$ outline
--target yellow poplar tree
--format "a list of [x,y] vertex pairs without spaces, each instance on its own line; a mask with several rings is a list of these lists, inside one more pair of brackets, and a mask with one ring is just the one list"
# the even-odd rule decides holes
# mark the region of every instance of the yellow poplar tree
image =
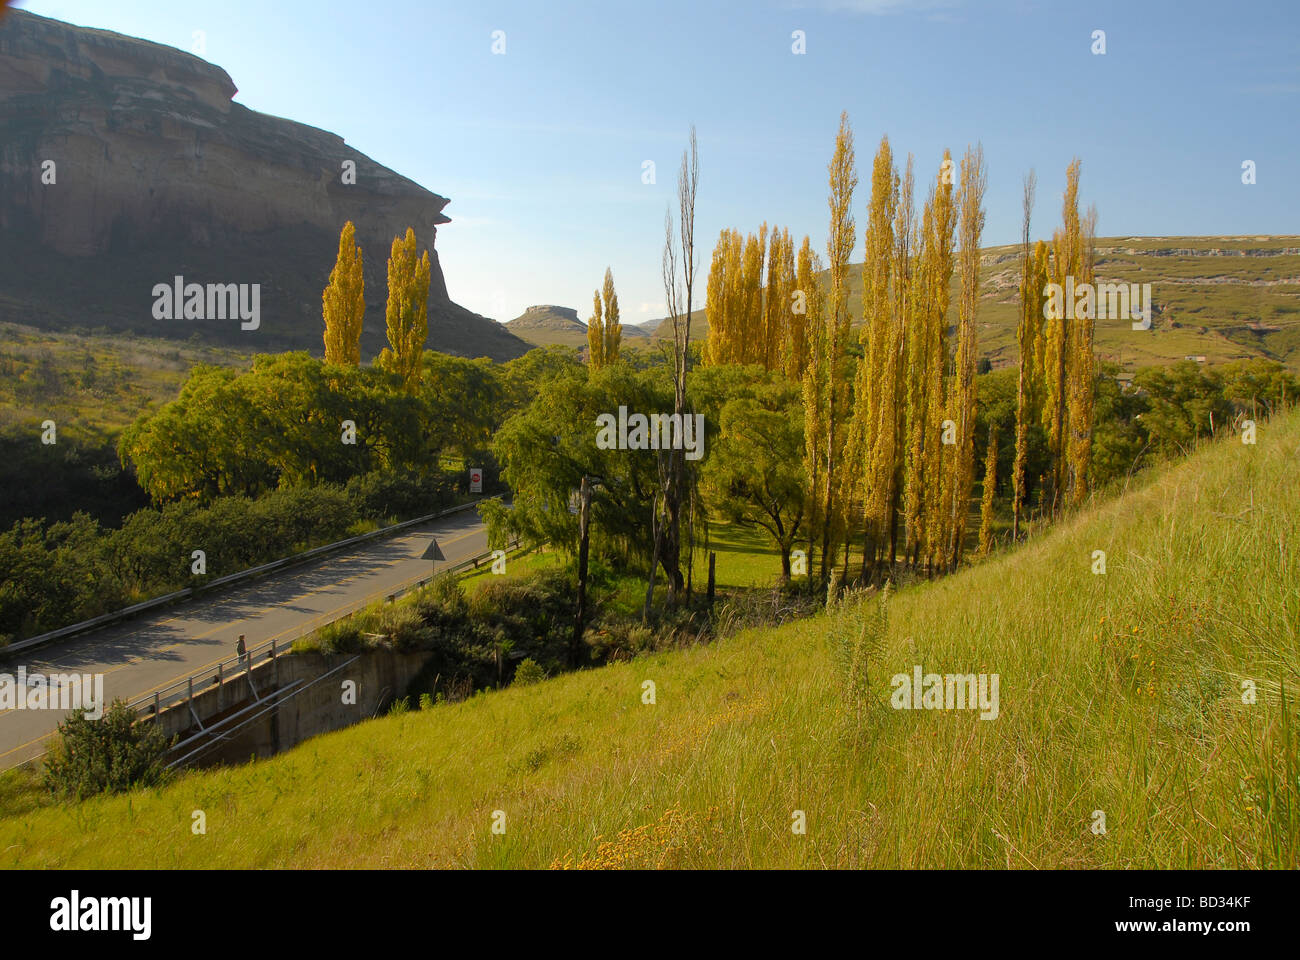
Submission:
[[927,480],[927,463],[940,439],[938,432],[930,428],[930,393],[935,375],[942,372],[929,369],[932,355],[930,344],[933,289],[931,279],[934,239],[933,209],[936,189],[932,186],[924,204],[909,283],[910,288],[907,339],[906,454],[903,509],[906,548],[911,565],[915,566],[928,548],[925,519]]
[[951,294],[950,287],[954,265],[953,254],[956,213],[950,152],[946,150],[933,193],[931,226],[926,237],[925,267],[927,314],[925,326],[926,348],[926,427],[927,433],[924,475],[926,483],[923,510],[927,548],[926,564],[931,573],[940,564],[947,540],[948,517],[955,448],[942,442],[947,411],[948,376],[947,317]]
[[353,222],[347,221],[341,231],[336,263],[331,272],[329,282],[322,295],[323,306],[325,361],[330,364],[358,366],[360,362],[360,340],[365,309],[362,249],[355,244],[355,230]]
[[741,319],[740,340],[738,347],[738,362],[749,364],[764,362],[763,321],[763,293],[762,282],[768,227],[765,222],[757,235],[749,234],[744,245],[738,314]]
[[953,569],[959,563],[963,552],[970,497],[974,482],[976,397],[976,377],[978,353],[977,332],[975,320],[979,302],[980,242],[985,216],[983,198],[987,183],[982,146],[967,149],[961,164],[960,221],[960,253],[959,320],[955,366],[955,387],[950,415],[956,426],[958,440],[954,462],[951,523],[948,565]]
[[863,277],[863,326],[859,335],[864,350],[855,381],[853,417],[849,425],[845,486],[856,488],[862,497],[865,534],[864,569],[871,553],[876,560],[882,557],[888,526],[887,509],[892,500],[896,410],[897,337],[902,328],[893,318],[890,285],[894,247],[894,220],[898,198],[898,180],[888,139],[884,136],[874,160],[864,248]]
[[704,354],[706,363],[710,365],[741,362],[744,334],[744,318],[742,314],[743,284],[742,266],[744,241],[738,230],[724,229],[720,234],[718,243],[714,251],[706,288],[706,312],[709,328]]
[[986,452],[981,507],[981,521],[979,533],[979,554],[986,557],[991,551],[993,544],[993,525],[995,517],[994,502],[997,478],[997,433],[995,424],[990,424]]
[[[1073,309],[1073,304],[1066,304],[1060,315],[1046,318],[1044,365],[1044,425],[1047,430],[1051,463],[1049,478],[1051,508],[1054,513],[1064,502],[1070,482],[1071,468],[1067,435],[1070,428],[1069,411],[1071,386],[1072,346],[1077,337],[1065,315]],[[1077,206],[1079,162],[1076,158],[1067,169],[1067,183],[1062,205],[1063,227],[1054,232],[1051,253],[1051,280],[1065,291],[1073,277],[1075,289],[1083,279],[1081,226]]]
[[604,278],[602,292],[604,304],[603,341],[602,364],[618,363],[621,341],[621,327],[619,306],[611,269],[607,267]]
[[767,370],[783,370],[785,363],[782,352],[786,338],[790,315],[790,294],[794,287],[793,259],[786,253],[790,243],[788,231],[773,228],[770,238],[767,262],[767,282],[765,290],[761,339],[761,361]]
[[824,505],[821,496],[824,485],[829,379],[826,375],[827,337],[824,296],[816,278],[823,266],[819,256],[812,248],[809,236],[804,236],[798,256],[794,304],[804,307],[804,327],[806,332],[807,362],[797,373],[801,380],[805,422],[805,446],[803,462],[806,477],[808,561],[812,563],[815,540],[821,529]]
[[1030,225],[1036,185],[1036,176],[1032,170],[1025,178],[1022,211],[1021,275],[1019,289],[1020,305],[1017,335],[1019,362],[1017,390],[1015,450],[1012,477],[1013,543],[1019,538],[1020,520],[1024,499],[1029,424],[1037,409],[1037,383],[1040,378],[1041,360],[1037,353],[1038,333],[1042,325],[1041,305],[1042,301],[1041,291],[1034,289],[1035,277],[1034,272],[1035,260],[1030,241]]
[[772,368],[783,371],[788,378],[796,382],[801,381],[808,354],[808,316],[805,302],[801,311],[795,311],[799,285],[795,251],[788,229],[783,227],[780,258],[778,291],[776,295],[778,310],[776,316],[780,329],[772,333],[780,338],[775,348],[776,357]]
[[703,354],[705,364],[711,366],[725,363],[727,358],[728,322],[725,312],[727,254],[730,230],[723,228],[713,252],[706,287],[706,302],[705,306],[708,329]]
[[[1070,351],[1067,372],[1066,419],[1068,427],[1066,437],[1066,453],[1069,465],[1068,481],[1073,505],[1081,504],[1088,494],[1088,474],[1091,457],[1095,367],[1094,348],[1096,296],[1092,298],[1093,309],[1086,311],[1086,316],[1077,316],[1070,326]],[[1094,206],[1079,223],[1079,241],[1076,253],[1079,273],[1075,283],[1084,283],[1095,290],[1095,235],[1097,213]]]
[[603,312],[600,291],[594,291],[593,296],[593,313],[587,323],[588,357],[588,363],[592,369],[598,369],[605,365],[605,338]]
[[898,552],[898,519],[902,516],[908,443],[908,401],[920,372],[908,369],[909,340],[915,338],[917,330],[909,321],[912,315],[912,294],[913,250],[916,230],[914,200],[914,158],[910,153],[900,184],[893,229],[894,239],[891,269],[892,276],[893,370],[892,406],[893,410],[892,436],[890,450],[891,472],[886,510],[889,527],[889,554],[892,564]]
[[815,355],[810,365],[819,381],[814,397],[822,407],[816,414],[824,427],[823,474],[819,477],[821,506],[819,513],[821,532],[820,582],[824,590],[828,584],[834,560],[831,549],[832,542],[842,528],[843,508],[837,509],[835,498],[843,443],[841,419],[845,393],[839,372],[851,324],[848,298],[848,277],[849,261],[856,242],[856,230],[851,211],[853,193],[858,181],[854,156],[853,139],[846,112],[842,112],[832,158],[828,166],[830,225],[828,244],[828,267],[830,275],[829,307],[825,312],[825,333],[817,338]]
[[413,229],[408,227],[405,238],[394,238],[387,267],[388,285],[388,298],[386,310],[387,333],[390,346],[382,351],[377,362],[380,367],[401,377],[407,390],[412,392],[418,387],[421,377],[421,359],[428,332],[427,311],[430,280],[430,262],[427,250],[418,259],[416,255],[416,237]]

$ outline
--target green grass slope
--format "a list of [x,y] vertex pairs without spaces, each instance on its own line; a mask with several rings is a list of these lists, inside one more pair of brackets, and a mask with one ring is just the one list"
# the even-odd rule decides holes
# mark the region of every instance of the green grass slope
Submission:
[[[274,759],[185,777],[165,788],[68,807],[49,805],[18,775],[0,779],[0,865],[35,867],[398,867],[1296,867],[1300,862],[1300,765],[1295,696],[1300,680],[1300,478],[1300,414],[1262,425],[1256,446],[1224,440],[1149,476],[1123,496],[1094,505],[1038,539],[943,580],[907,586],[891,598],[883,629],[877,598],[850,600],[819,617],[407,714],[389,717],[318,738]],[[987,721],[971,710],[894,710],[889,679],[916,666],[938,673],[998,673],[1000,716]],[[1095,550],[1106,551],[1106,574],[1092,573]],[[190,830],[196,809],[206,814],[206,835]],[[655,684],[655,704],[642,702],[645,681]],[[806,834],[792,831],[798,811],[806,818]],[[504,814],[504,833],[492,832],[496,810]]]

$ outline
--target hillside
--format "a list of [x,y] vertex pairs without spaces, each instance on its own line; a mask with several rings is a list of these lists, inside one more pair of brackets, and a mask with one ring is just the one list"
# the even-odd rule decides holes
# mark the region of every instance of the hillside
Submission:
[[[370,359],[385,345],[386,260],[392,240],[412,227],[431,259],[429,346],[443,352],[508,360],[529,348],[498,324],[450,301],[437,252],[437,227],[452,221],[443,211],[450,201],[375,161],[327,131],[250,109],[232,100],[238,89],[225,70],[185,51],[103,30],[81,27],[15,10],[0,25],[0,319],[56,331],[95,328],[229,346],[240,351],[321,350],[321,292],[329,280],[343,223],[353,220],[365,261],[367,316],[362,336],[363,358]],[[239,320],[204,316],[156,316],[153,288],[178,276],[188,283],[258,285],[259,311],[256,328],[241,329]]]
[[[1297,867],[1300,863],[1300,736],[1294,701],[1300,677],[1299,511],[1300,412],[1261,426],[1257,446],[1224,439],[1183,462],[1142,476],[1124,496],[1094,505],[1035,541],[940,581],[908,586],[892,598],[882,630],[876,600],[852,600],[813,619],[623,663],[368,723],[316,739],[268,761],[185,777],[166,789],[54,807],[15,774],[0,778],[0,866],[47,867],[551,867]],[[891,676],[926,671],[999,675],[998,717],[985,722],[975,711],[891,710]],[[207,815],[207,836],[190,836],[191,814],[201,808]],[[1107,552],[1105,575],[1092,573],[1095,549]],[[806,816],[806,836],[790,830],[796,810]],[[656,704],[641,702],[646,680],[656,684]],[[497,810],[507,817],[503,836],[490,831]],[[1244,702],[1244,682],[1253,684],[1258,702]],[[870,651],[855,667],[845,649]]]
[[[1128,368],[1172,363],[1189,356],[1203,356],[1211,363],[1246,357],[1266,357],[1300,370],[1300,237],[1186,237],[1098,238],[1098,282],[1152,283],[1152,330],[1134,331],[1123,321],[1097,322],[1097,355]],[[980,355],[989,358],[994,368],[1015,363],[1018,353],[1015,342],[1019,273],[1017,246],[984,248],[979,336]],[[855,319],[861,316],[862,264],[850,268],[850,303]],[[692,339],[707,337],[707,322],[702,309],[693,313]],[[671,326],[664,319],[655,330],[655,337],[671,337]],[[956,323],[956,282],[949,321]],[[829,283],[827,272],[820,275],[824,289]]]
[[[587,325],[578,318],[577,311],[572,308],[552,305],[538,305],[528,307],[523,314],[505,324],[510,333],[535,346],[545,346],[558,345],[583,348],[587,345]],[[649,332],[641,327],[630,324],[622,324],[624,343],[637,340],[646,341],[650,336]]]

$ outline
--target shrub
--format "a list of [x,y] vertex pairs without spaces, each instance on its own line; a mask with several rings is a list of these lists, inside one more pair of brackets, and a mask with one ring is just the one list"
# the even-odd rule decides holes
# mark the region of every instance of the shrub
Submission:
[[427,646],[433,637],[433,631],[427,626],[417,610],[410,604],[389,604],[379,610],[376,620],[376,631],[387,637],[394,649],[405,651],[417,649]]
[[58,726],[58,735],[45,760],[44,784],[53,795],[79,800],[104,792],[122,792],[137,786],[155,786],[162,783],[166,775],[164,757],[174,740],[169,741],[153,723],[137,723],[135,715],[122,700],[115,700],[100,720],[86,718],[84,710],[76,710]]
[[513,683],[521,685],[526,685],[535,683],[546,678],[546,671],[531,658],[522,659],[516,668]]
[[365,645],[360,623],[353,617],[347,617],[321,627],[315,633],[316,647],[322,654],[338,654],[359,652]]
[[468,602],[460,583],[454,573],[445,573],[438,576],[417,594],[414,604],[415,608],[426,622],[437,625],[462,622],[468,613]]
[[410,711],[410,701],[409,697],[395,698],[389,706],[388,714],[391,716],[406,714]]
[[380,519],[403,519],[431,513],[452,505],[455,498],[455,481],[443,474],[421,474],[413,472],[391,473],[375,471],[349,479],[344,490],[358,515]]
[[587,629],[585,637],[593,658],[599,661],[629,659],[638,654],[655,649],[656,637],[654,630],[635,619],[611,617]]

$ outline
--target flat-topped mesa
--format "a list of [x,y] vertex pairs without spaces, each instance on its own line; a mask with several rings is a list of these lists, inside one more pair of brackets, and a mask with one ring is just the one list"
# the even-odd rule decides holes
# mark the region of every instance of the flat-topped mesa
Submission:
[[561,327],[575,325],[585,329],[585,325],[581,322],[575,309],[556,305],[534,305],[526,308],[522,315],[509,322],[524,327],[538,325],[547,325]]
[[[337,134],[249,109],[231,99],[238,90],[226,71],[187,52],[106,31],[75,26],[21,11],[10,11],[0,23],[0,248],[13,263],[0,267],[0,280],[28,309],[0,309],[0,319],[24,321],[28,313],[50,318],[50,326],[86,321],[71,314],[93,302],[96,323],[136,331],[229,340],[228,334],[203,327],[155,329],[146,318],[148,289],[181,273],[200,282],[254,282],[262,284],[264,344],[320,349],[320,294],[335,260],[340,227],[351,219],[364,254],[368,304],[362,351],[373,355],[384,343],[385,266],[392,241],[411,227],[431,257],[430,347],[505,359],[527,348],[500,326],[451,303],[435,246],[437,226],[451,221],[442,211],[449,201],[350,147]],[[66,290],[72,275],[81,288]]]

